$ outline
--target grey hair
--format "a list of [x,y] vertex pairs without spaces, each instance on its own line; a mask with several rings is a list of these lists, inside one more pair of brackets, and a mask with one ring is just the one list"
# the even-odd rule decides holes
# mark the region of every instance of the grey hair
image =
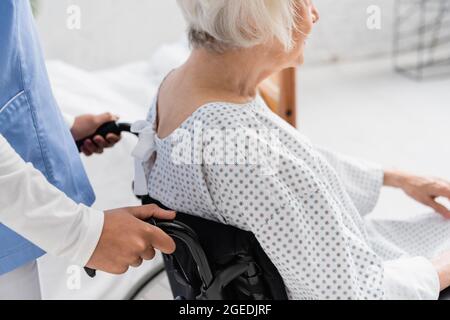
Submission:
[[265,43],[274,39],[279,40],[288,51],[293,45],[292,35],[296,27],[296,6],[303,4],[303,0],[177,0],[187,22],[190,44],[195,48],[203,47],[219,53],[231,48],[246,48]]

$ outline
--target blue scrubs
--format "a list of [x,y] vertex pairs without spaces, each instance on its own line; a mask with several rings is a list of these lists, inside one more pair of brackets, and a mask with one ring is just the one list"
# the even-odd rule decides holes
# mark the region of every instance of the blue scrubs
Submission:
[[[48,181],[76,202],[91,206],[95,199],[94,194],[83,167],[76,147],[68,127],[65,123],[52,93],[38,39],[30,6],[29,0],[0,0],[0,132],[24,160],[31,163],[44,174]],[[43,255],[45,252],[5,226],[0,224],[0,275],[7,273],[34,260]]]

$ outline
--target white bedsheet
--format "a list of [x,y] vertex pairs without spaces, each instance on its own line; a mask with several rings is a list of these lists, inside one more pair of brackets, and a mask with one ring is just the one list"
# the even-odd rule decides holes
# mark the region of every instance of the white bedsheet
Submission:
[[[163,77],[172,69],[182,63],[189,53],[184,41],[176,44],[166,45],[157,50],[149,61],[136,63],[103,71],[88,72],[58,61],[49,61],[47,65],[55,96],[63,112],[74,116],[86,113],[100,113],[109,111],[120,116],[123,121],[134,121],[145,118],[151,99]],[[48,255],[39,260],[39,267],[43,299],[125,299],[146,279],[162,266],[161,256],[138,269],[134,269],[122,276],[115,276],[99,273],[95,279],[89,279],[82,271],[79,289],[74,275],[74,271],[66,261]],[[89,176],[97,196],[95,207],[103,210],[105,209],[139,204],[131,190],[133,171],[133,161],[130,155],[137,139],[128,134],[118,146],[102,155],[83,159]]]

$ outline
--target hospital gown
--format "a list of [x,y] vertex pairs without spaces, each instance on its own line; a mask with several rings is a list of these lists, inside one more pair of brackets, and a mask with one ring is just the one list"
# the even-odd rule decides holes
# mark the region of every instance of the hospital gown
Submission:
[[142,133],[134,154],[137,160],[136,175],[136,192],[149,195],[172,209],[234,226],[254,233],[263,248],[281,274],[290,299],[437,299],[439,294],[439,278],[429,259],[439,252],[450,248],[450,226],[436,214],[425,215],[406,221],[368,219],[367,215],[376,205],[383,182],[383,171],[378,166],[338,155],[316,147],[297,130],[290,126],[270,110],[260,97],[247,104],[235,104],[223,102],[209,103],[199,108],[169,137],[161,139],[156,135],[156,99],[151,107],[148,119],[135,124],[133,130]]

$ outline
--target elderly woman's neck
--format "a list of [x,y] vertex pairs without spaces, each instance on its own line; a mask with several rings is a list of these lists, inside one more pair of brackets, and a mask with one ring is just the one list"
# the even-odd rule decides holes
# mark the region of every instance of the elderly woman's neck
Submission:
[[210,52],[204,49],[195,49],[186,63],[182,68],[192,76],[191,80],[197,85],[204,89],[215,91],[220,95],[235,97],[238,100],[246,101],[256,97],[259,84],[273,73],[278,71],[267,55],[259,53],[257,49],[234,50],[221,54]]

